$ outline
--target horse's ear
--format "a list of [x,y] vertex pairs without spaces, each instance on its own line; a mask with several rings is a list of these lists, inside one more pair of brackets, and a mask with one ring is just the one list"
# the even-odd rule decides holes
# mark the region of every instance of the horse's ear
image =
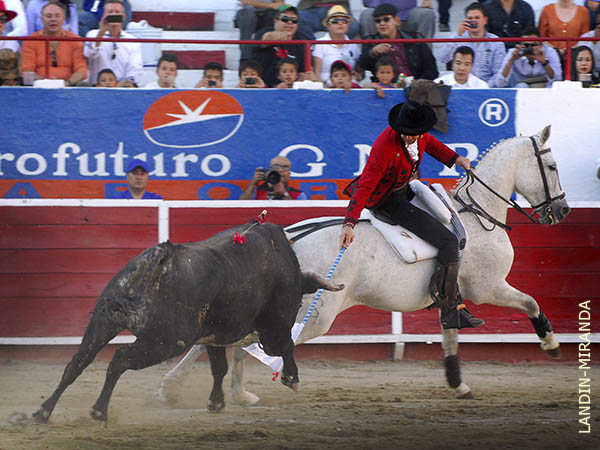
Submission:
[[551,125],[548,125],[541,131],[540,136],[540,141],[541,145],[545,145],[544,144],[548,139],[550,137]]

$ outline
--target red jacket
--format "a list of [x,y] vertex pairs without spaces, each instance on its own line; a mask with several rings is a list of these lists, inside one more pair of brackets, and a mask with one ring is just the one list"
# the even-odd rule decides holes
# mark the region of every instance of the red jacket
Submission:
[[422,159],[423,153],[426,152],[450,168],[454,164],[459,155],[427,132],[418,141],[419,158],[416,162],[412,160],[399,134],[388,126],[379,136],[373,146],[362,174],[349,185],[344,192],[351,197],[347,210],[344,223],[350,222],[356,224],[363,208],[376,208],[382,205],[393,189],[404,186],[418,167]]

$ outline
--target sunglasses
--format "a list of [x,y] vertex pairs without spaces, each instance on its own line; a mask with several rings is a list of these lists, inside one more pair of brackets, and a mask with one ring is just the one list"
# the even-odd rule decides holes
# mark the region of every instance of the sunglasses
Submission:
[[7,23],[8,21],[8,16],[6,15],[1,15],[0,18],[0,22],[3,23]]
[[390,22],[392,19],[392,17],[388,16],[380,18],[375,18],[374,20],[376,24],[379,24],[383,22],[386,23]]
[[52,50],[50,54],[52,59],[52,65],[53,67],[57,67],[58,66],[57,61],[56,51],[54,50]]
[[521,45],[523,45],[523,47],[533,48],[534,47],[537,47],[541,44],[537,43],[525,43]]
[[284,23],[288,23],[290,22],[294,24],[297,24],[298,22],[298,18],[296,17],[282,16],[278,19]]
[[114,60],[116,57],[116,51],[118,50],[118,46],[117,46],[116,42],[113,42],[113,51],[112,55],[111,60]]
[[285,170],[289,170],[291,166],[287,165],[273,164],[271,167],[271,169],[275,169],[276,170],[280,169]]
[[328,21],[328,24],[348,24],[348,19],[344,18],[335,18]]

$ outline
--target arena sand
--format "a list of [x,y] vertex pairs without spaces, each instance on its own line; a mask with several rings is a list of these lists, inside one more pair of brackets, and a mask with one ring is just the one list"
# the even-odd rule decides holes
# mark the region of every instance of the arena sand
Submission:
[[[297,393],[270,379],[270,369],[257,363],[247,365],[247,388],[261,397],[260,403],[252,407],[234,406],[229,402],[222,414],[210,414],[205,410],[211,383],[209,366],[201,362],[178,384],[169,404],[160,403],[154,396],[162,377],[174,363],[166,363],[139,371],[127,371],[116,386],[109,409],[108,423],[94,422],[87,413],[101,391],[107,363],[93,363],[63,395],[48,424],[35,424],[30,418],[45,397],[52,393],[65,366],[16,361],[1,361],[0,366],[0,450],[71,449],[85,450],[152,449],[419,449],[498,449],[591,450],[600,448],[600,365],[592,367],[592,409],[590,434],[577,433],[584,427],[578,423],[577,391],[580,374],[577,366],[561,364],[506,364],[473,362],[462,364],[463,377],[477,397],[473,400],[455,400],[446,385],[441,363],[388,361],[358,363],[301,361],[299,365],[301,384]],[[227,402],[230,376],[225,381]]]

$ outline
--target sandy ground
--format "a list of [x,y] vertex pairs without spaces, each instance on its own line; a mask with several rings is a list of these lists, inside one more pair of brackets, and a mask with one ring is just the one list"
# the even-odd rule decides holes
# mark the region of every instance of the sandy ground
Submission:
[[[301,389],[296,393],[270,380],[270,369],[256,363],[247,366],[248,389],[262,398],[253,408],[228,405],[221,414],[207,413],[206,406],[210,385],[210,372],[207,363],[197,363],[195,369],[178,385],[171,405],[162,404],[153,397],[163,375],[174,364],[166,363],[136,372],[126,372],[117,385],[110,404],[108,423],[99,423],[89,418],[88,411],[101,389],[107,363],[93,363],[65,393],[47,425],[35,424],[28,418],[55,387],[63,371],[63,366],[28,362],[0,361],[0,450],[69,449],[363,449],[596,449],[600,448],[600,365],[592,368],[592,403],[591,434],[578,434],[577,388],[580,371],[574,365],[515,365],[495,363],[466,363],[462,365],[463,377],[477,395],[475,400],[455,400],[446,387],[441,363],[384,361],[360,363],[323,362],[299,362]],[[225,381],[229,392],[229,375]]]

